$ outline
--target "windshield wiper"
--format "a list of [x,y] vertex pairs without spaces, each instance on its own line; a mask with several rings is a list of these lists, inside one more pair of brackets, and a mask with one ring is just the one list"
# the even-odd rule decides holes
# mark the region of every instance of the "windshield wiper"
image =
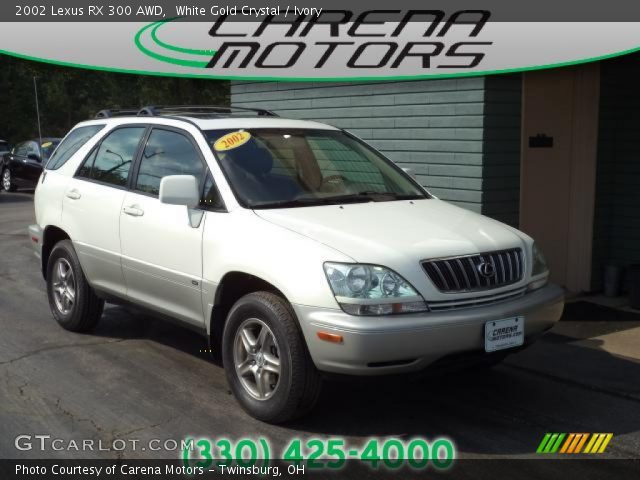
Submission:
[[361,203],[374,201],[370,196],[357,194],[349,194],[344,195],[325,197],[304,197],[286,200],[254,204],[251,208],[256,209],[283,208],[301,207],[319,205],[326,205],[346,203]]
[[352,195],[355,197],[360,198],[365,198],[375,202],[380,202],[402,200],[410,200],[423,199],[427,197],[419,194],[407,194],[391,192],[385,191],[386,192],[374,191],[362,191]]
[[373,200],[377,200],[379,198],[383,198],[385,199],[390,198],[396,200],[403,200],[418,199],[425,198],[424,196],[417,194],[402,194],[394,192],[384,191],[383,192],[372,190],[362,191],[357,193],[358,196],[364,196],[372,198]]
[[322,197],[303,197],[287,200],[278,201],[255,204],[251,208],[258,209],[283,208],[291,208],[318,205],[331,205],[347,203],[360,203],[380,201],[391,199],[396,200],[420,199],[425,197],[415,194],[399,194],[392,192],[366,191],[361,192],[334,196]]

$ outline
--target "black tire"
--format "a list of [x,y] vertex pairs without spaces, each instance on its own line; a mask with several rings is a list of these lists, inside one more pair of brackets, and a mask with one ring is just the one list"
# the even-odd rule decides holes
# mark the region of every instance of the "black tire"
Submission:
[[[97,297],[91,286],[87,282],[72,244],[70,240],[63,240],[56,244],[49,257],[47,267],[47,291],[50,308],[54,318],[64,329],[75,332],[86,332],[92,330],[96,325],[102,314],[104,306],[104,301]],[[71,271],[73,283],[74,301],[68,304],[68,311],[62,306],[60,298],[67,295],[59,295],[57,301],[54,289],[60,288],[60,276],[54,271],[60,264]],[[68,293],[70,289],[65,287]]]
[[[237,301],[230,311],[224,328],[222,346],[222,356],[228,383],[237,400],[245,411],[258,420],[276,424],[291,421],[308,413],[315,405],[321,390],[321,378],[308,352],[305,342],[290,304],[279,296],[269,292],[255,292],[246,295]],[[251,319],[257,319],[267,325],[275,338],[280,364],[280,375],[271,396],[265,399],[256,399],[243,384],[235,368],[234,353],[237,331]]]
[[[9,192],[14,192],[17,190],[17,186],[13,182],[12,176],[9,168],[7,166],[2,172],[2,176],[1,180],[2,182],[2,189],[3,189]],[[9,177],[7,178],[4,177]],[[8,184],[8,189],[7,187]]]

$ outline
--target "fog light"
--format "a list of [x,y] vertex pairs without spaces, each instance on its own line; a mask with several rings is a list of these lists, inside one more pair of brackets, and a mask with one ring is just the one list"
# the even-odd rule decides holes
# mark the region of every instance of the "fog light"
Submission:
[[536,290],[541,288],[545,286],[548,282],[548,276],[543,277],[537,280],[533,281],[527,285],[527,290],[530,291]]

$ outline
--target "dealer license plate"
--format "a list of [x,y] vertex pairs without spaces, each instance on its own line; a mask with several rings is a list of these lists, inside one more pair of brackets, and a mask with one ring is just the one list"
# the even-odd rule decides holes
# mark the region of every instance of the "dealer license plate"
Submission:
[[485,352],[491,352],[511,348],[523,345],[524,339],[524,317],[520,316],[516,317],[491,321],[485,323]]

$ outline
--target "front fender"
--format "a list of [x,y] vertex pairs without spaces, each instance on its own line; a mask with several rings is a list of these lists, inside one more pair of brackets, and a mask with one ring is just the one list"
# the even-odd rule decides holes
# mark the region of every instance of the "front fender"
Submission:
[[203,304],[214,306],[215,292],[221,280],[228,272],[237,271],[252,275],[274,286],[292,303],[335,309],[339,308],[327,281],[322,264],[327,261],[346,262],[354,262],[352,258],[319,242],[261,219],[250,210],[239,209],[229,213],[207,212],[205,220],[203,236],[203,279],[206,286],[203,286]]

